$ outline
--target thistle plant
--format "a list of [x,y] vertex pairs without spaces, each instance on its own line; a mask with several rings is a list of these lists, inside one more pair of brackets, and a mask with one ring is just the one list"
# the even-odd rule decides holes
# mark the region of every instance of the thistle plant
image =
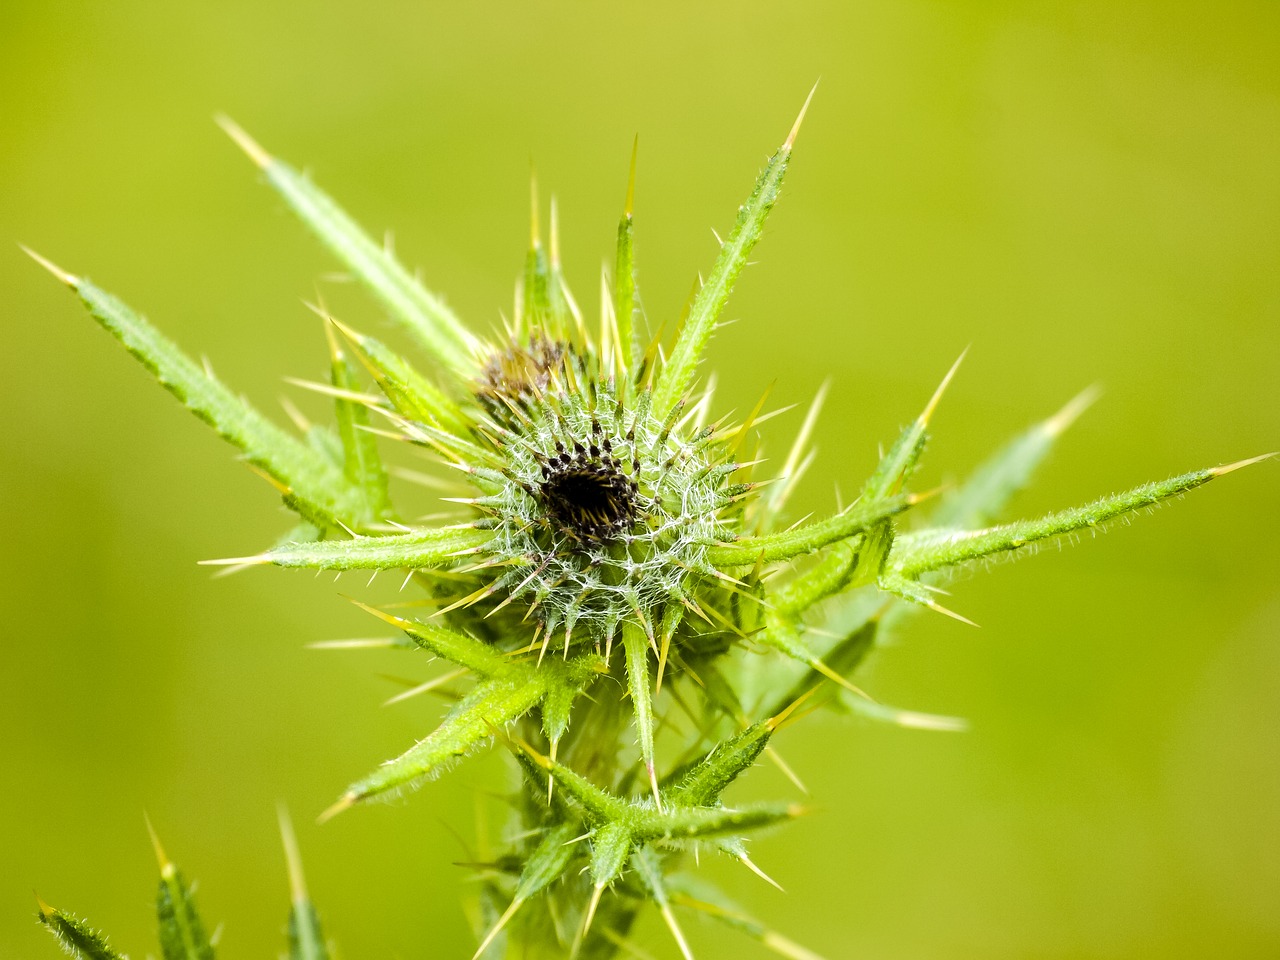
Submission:
[[[743,805],[732,799],[733,782],[763,757],[795,779],[771,741],[781,726],[822,707],[907,727],[954,731],[962,721],[889,706],[854,682],[859,666],[885,636],[921,609],[965,619],[940,603],[952,572],[1089,532],[1187,492],[1255,460],[1197,470],[1033,519],[1000,522],[1006,509],[1093,395],[1087,392],[1018,435],[954,489],[931,493],[911,487],[935,409],[959,362],[883,455],[851,504],[820,519],[795,519],[787,503],[813,458],[809,445],[823,397],[820,390],[778,469],[764,472],[754,430],[768,415],[764,399],[739,420],[721,414],[701,362],[728,298],[779,196],[805,111],[768,161],[681,318],[649,318],[638,294],[633,236],[634,157],[612,265],[590,321],[568,288],[560,260],[554,203],[544,247],[535,193],[532,239],[509,318],[487,335],[468,327],[309,179],[268,153],[229,120],[221,122],[282,199],[420,348],[421,365],[313,304],[328,337],[331,364],[323,382],[300,382],[332,399],[336,426],[286,431],[258,412],[123,302],[90,281],[35,257],[81,298],[91,315],[196,415],[234,445],[297,517],[297,525],[266,551],[213,564],[395,573],[423,613],[360,606],[397,632],[382,645],[448,662],[450,670],[423,686],[451,702],[442,722],[407,749],[343,790],[321,819],[420,786],[482,747],[497,745],[513,762],[506,847],[476,870],[477,959],[559,957],[607,960],[628,949],[634,921],[646,909],[658,910],[682,956],[692,957],[677,914],[701,913],[794,960],[817,955],[751,919],[696,873],[697,853],[725,855],[772,884],[749,855],[749,839],[804,813],[797,799]],[[159,923],[165,960],[206,960],[215,954],[182,876],[160,851]],[[405,444],[440,467],[427,483],[449,487],[446,522],[417,522],[394,506],[384,452]],[[329,956],[286,828],[294,895],[289,954],[297,960]],[[85,924],[42,903],[39,916],[76,958],[120,956]]]

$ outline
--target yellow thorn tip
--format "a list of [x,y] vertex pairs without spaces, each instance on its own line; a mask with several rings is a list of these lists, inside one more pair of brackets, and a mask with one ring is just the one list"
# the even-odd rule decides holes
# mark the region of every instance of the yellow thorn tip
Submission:
[[674,916],[669,903],[663,902],[660,906],[660,911],[672,935],[676,942],[684,960],[694,960],[691,950]]
[[148,815],[144,813],[144,819],[150,839],[152,843],[156,858],[162,873],[166,873],[172,869],[172,865],[167,856],[156,832]]
[[1055,437],[1061,434],[1073,424],[1099,397],[1102,391],[1100,385],[1094,384],[1079,393],[1044,423],[1044,429],[1051,436]]
[[472,960],[478,960],[507,923],[520,907],[524,901],[517,897],[511,903],[507,909],[477,948]]
[[952,610],[934,602],[928,602],[926,605],[929,609],[942,614],[967,625],[974,627],[980,627],[977,623]]
[[61,282],[73,289],[77,288],[80,282],[80,278],[60,268],[49,260],[23,244],[17,244],[21,249],[36,262],[43,267]]
[[1214,477],[1219,477],[1254,464],[1280,456],[1280,451],[1277,451],[1242,460],[1229,464],[1213,468],[1209,472]]
[[604,890],[605,884],[599,884],[594,887],[592,896],[588,906],[584,922],[580,939],[585,940],[586,936],[590,929],[596,911]]
[[816,693],[818,687],[815,686],[803,694],[794,701],[775,716],[767,719],[765,722],[771,733],[777,730],[799,706]]
[[347,600],[362,610],[393,626],[404,629],[413,625],[410,621],[395,616],[395,615],[385,612],[352,597],[346,597]]
[[353,793],[346,793],[336,802],[319,815],[316,822],[321,825],[327,822],[339,814],[352,807],[358,801],[359,797]]
[[308,899],[300,854],[294,830],[287,809],[281,802],[278,806],[279,827],[285,853],[292,899],[295,904],[305,903]]
[[243,566],[266,565],[270,564],[272,560],[265,554],[254,556],[205,560],[197,561],[197,565],[216,566]]
[[968,348],[967,346],[953,364],[935,391],[926,407],[919,418],[920,425],[927,425],[940,402],[947,388],[967,354]]
[[816,91],[819,83],[815,82],[804,102],[803,106],[792,127],[784,144],[782,149],[789,152],[792,148],[800,129],[808,109],[813,96]]
[[775,888],[779,891],[785,893],[785,889],[775,880],[766,873],[745,854],[741,854],[738,858],[750,871]]
[[224,114],[217,114],[214,118],[216,123],[221,127],[255,164],[261,168],[266,168],[273,162],[273,158],[237,124]]
[[646,766],[649,780],[656,807],[659,813],[665,812],[661,797],[654,762],[651,760],[646,762]]

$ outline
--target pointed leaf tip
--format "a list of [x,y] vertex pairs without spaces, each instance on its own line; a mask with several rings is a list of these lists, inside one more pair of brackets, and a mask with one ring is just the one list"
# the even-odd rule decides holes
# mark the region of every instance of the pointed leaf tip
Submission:
[[766,882],[780,892],[785,893],[785,889],[773,878],[765,872],[744,853],[737,856],[737,858],[745,867],[758,877]]
[[266,168],[273,162],[273,158],[237,124],[227,116],[223,114],[216,114],[214,120],[259,168]]
[[1093,384],[1082,391],[1065,404],[1061,409],[1044,423],[1044,429],[1051,437],[1057,437],[1067,430],[1087,409],[1095,403],[1102,393],[1102,387],[1098,384]]
[[72,289],[77,288],[81,279],[62,269],[24,244],[18,243],[19,248],[61,282]]
[[279,827],[284,848],[292,898],[294,903],[306,902],[308,898],[302,866],[301,858],[294,829],[286,807],[282,801],[277,807]]
[[813,96],[816,92],[818,85],[820,81],[816,81],[806,98],[801,110],[794,123],[783,145],[783,150],[790,151],[793,146],[806,114]]
[[524,901],[517,896],[511,903],[499,919],[489,931],[478,947],[473,956],[472,960],[478,960],[485,952],[506,925],[519,909]]
[[946,390],[966,356],[969,348],[967,345],[950,368],[936,389],[926,407],[919,417],[919,422],[923,425],[928,425]]
[[1210,469],[1209,472],[1215,478],[1255,464],[1264,461],[1280,456],[1280,451],[1268,453]]
[[357,802],[359,798],[356,794],[349,792],[341,796],[339,800],[326,809],[318,816],[316,821],[318,825],[322,825],[353,806]]
[[148,815],[144,813],[144,819],[157,861],[162,873],[166,872],[172,868],[172,864],[168,858],[150,819]]
[[42,899],[38,893],[33,891],[34,896],[37,901],[39,911],[42,917],[47,918],[51,917],[56,913],[56,909]]
[[775,732],[783,726],[791,715],[807,700],[816,693],[819,687],[815,685],[794,700],[776,715],[764,721],[771,733]]

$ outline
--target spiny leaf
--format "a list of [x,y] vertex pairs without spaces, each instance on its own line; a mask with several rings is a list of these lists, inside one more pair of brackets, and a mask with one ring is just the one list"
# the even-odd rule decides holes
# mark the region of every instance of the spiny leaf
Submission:
[[[349,483],[361,491],[372,517],[385,518],[392,514],[388,490],[388,477],[379,452],[375,436],[368,430],[369,420],[367,407],[338,395],[335,399],[335,413],[344,456],[343,461],[344,473]],[[331,335],[331,382],[336,390],[357,392],[359,385],[352,370],[336,340]]]
[[658,795],[654,758],[654,725],[652,685],[649,667],[649,640],[643,628],[633,621],[626,621],[622,628],[622,640],[626,657],[628,687],[632,701],[637,735],[646,772],[656,800]]
[[636,308],[636,288],[634,254],[634,232],[633,205],[638,145],[638,137],[633,147],[625,208],[618,226],[613,285],[614,305],[618,337],[617,347],[622,370],[633,373],[638,362],[634,320]]
[[[483,936],[483,931],[487,929],[493,930],[495,925],[500,922],[502,914],[503,893],[494,882],[482,882],[479,894],[479,924],[476,936]],[[476,957],[485,960],[502,960],[507,954],[507,938],[504,927],[497,927],[493,937],[482,951],[478,951]]]
[[[872,618],[850,633],[827,651],[822,660],[828,669],[845,678],[850,678],[867,654],[874,648],[880,620]],[[760,708],[771,714],[779,712],[788,704],[795,702],[815,688],[827,681],[828,677],[817,669],[809,668],[801,678],[784,694],[772,697]]]
[[784,804],[763,804],[737,809],[714,806],[667,806],[659,809],[652,800],[636,801],[624,800],[595,785],[574,771],[532,749],[528,744],[518,743],[519,747],[539,766],[553,775],[565,794],[581,808],[589,821],[598,824],[598,830],[612,824],[623,830],[637,842],[656,840],[685,840],[736,834],[768,826],[800,815],[804,811],[800,806]]
[[462,555],[473,551],[491,538],[493,534],[468,526],[416,530],[405,534],[294,544],[278,547],[256,556],[203,562],[214,565],[235,565],[272,564],[283,567],[328,570],[379,570],[431,568],[446,565]]
[[70,914],[56,909],[39,900],[38,920],[57,940],[65,952],[75,960],[128,960],[112,948],[103,934],[95,930],[84,921]]
[[[946,389],[964,358],[963,352],[952,366],[932,396],[922,413],[902,433],[865,484],[861,495],[863,499],[875,500],[900,491],[917,466],[928,440],[928,425]],[[850,586],[872,582],[879,576],[890,553],[894,538],[894,527],[891,519],[885,519],[872,526],[864,536],[849,581]]]
[[876,469],[864,485],[862,496],[868,498],[880,498],[899,491],[914,470],[928,440],[927,428],[942,397],[964,358],[963,352],[949,370],[937,388],[923,411],[900,435],[892,447],[881,459]]
[[524,742],[509,744],[538,766],[552,775],[564,794],[573,800],[584,813],[590,823],[601,825],[613,822],[620,823],[629,819],[633,807],[628,802],[597,786],[584,776],[538,752]]
[[220,125],[263,171],[269,183],[316,236],[383,304],[393,317],[432,354],[461,376],[467,377],[474,369],[472,357],[474,339],[441,299],[428,291],[406,271],[384,246],[375,242],[340,208],[307,178],[283,162],[271,156],[229,119],[219,118]]
[[740,207],[734,228],[724,243],[709,275],[694,299],[686,322],[658,379],[654,392],[653,410],[661,418],[673,408],[688,388],[703,352],[714,330],[716,322],[751,251],[761,235],[765,221],[780,193],[781,186],[789,161],[794,140],[812,95],[811,91],[788,138],[767,163],[746,203]]
[[635,841],[704,839],[739,834],[761,829],[798,817],[805,811],[796,804],[762,803],[735,809],[720,807],[671,807],[658,811],[646,806],[635,806],[629,822]]
[[632,849],[632,838],[626,824],[622,821],[614,820],[603,824],[592,836],[591,874],[593,885],[600,887],[612,882],[621,874]]
[[571,842],[580,830],[580,825],[572,821],[556,825],[549,830],[527,859],[516,888],[516,900],[524,901],[534,896],[560,877],[577,851]]
[[577,957],[583,942],[591,926],[605,888],[621,875],[632,850],[632,839],[625,825],[618,821],[609,821],[596,830],[591,838],[592,848],[590,869],[593,892],[570,953],[570,957]]
[[513,663],[506,658],[502,652],[487,644],[464,633],[448,628],[434,620],[425,622],[397,617],[356,601],[357,606],[403,631],[421,648],[432,654],[471,670],[482,678],[524,669],[523,665]]
[[759,562],[767,563],[790,559],[815,551],[826,545],[844,540],[861,533],[874,524],[903,511],[918,501],[918,496],[900,494],[879,500],[860,501],[841,513],[824,520],[808,523],[777,533],[739,538],[731,543],[710,547],[707,552],[708,562],[719,568],[750,565]]
[[568,730],[573,705],[591,680],[605,670],[603,658],[588,655],[569,662],[548,660],[538,668],[548,672],[548,689],[541,708],[544,734],[554,746]]
[[1090,388],[1069,401],[1058,413],[1036,424],[1014,438],[978,467],[954,493],[944,498],[930,518],[931,526],[970,529],[989,524],[996,520],[1012,498],[1029,484],[1035,471],[1051,451],[1058,438],[1095,400],[1098,392],[1095,388]]
[[156,903],[160,944],[164,960],[214,960],[214,949],[195,906],[192,889],[176,866],[169,861],[153,832],[152,837],[161,871]]
[[770,719],[752,725],[738,734],[716,745],[672,785],[663,791],[664,797],[674,805],[708,806],[718,801],[724,791],[739,775],[753,764],[767,745],[775,726]]
[[575,854],[575,850],[571,842],[579,830],[577,823],[567,822],[555,826],[548,830],[542,840],[526,860],[519,879],[514,897],[506,910],[492,926],[477,948],[473,960],[478,960],[496,939],[508,922],[528,899],[534,896],[561,876]]
[[530,195],[531,193],[530,244],[517,292],[515,317],[516,329],[523,335],[548,329],[551,312],[551,305],[549,292],[550,272],[549,263],[539,230],[537,179],[531,175]]
[[758,642],[775,650],[807,666],[814,672],[829,680],[833,681],[858,697],[866,698],[866,694],[854,685],[844,676],[822,660],[801,640],[799,628],[791,625],[778,625],[757,635],[754,639]]
[[1119,494],[1101,498],[1089,504],[1049,514],[1038,519],[1019,521],[982,530],[950,533],[935,537],[914,538],[909,542],[900,541],[890,560],[890,566],[895,574],[911,579],[924,573],[998,554],[1018,551],[1038,542],[1084,529],[1096,529],[1110,520],[1159,503],[1193,489],[1247,463],[1243,461],[1229,466],[1194,471],[1165,480],[1148,483]]
[[786,621],[792,621],[820,601],[844,589],[850,582],[855,569],[860,543],[856,541],[845,541],[833,545],[811,565],[774,590],[769,599],[776,618]]
[[492,736],[495,729],[524,715],[538,703],[546,691],[546,675],[532,667],[501,674],[481,683],[457,704],[435,730],[400,756],[384,764],[375,772],[351,785],[339,802],[326,813],[326,818],[356,803],[429,777],[446,765],[470,753]]
[[[1034,425],[1014,438],[983,462],[958,489],[946,497],[930,517],[930,524],[937,532],[923,536],[939,536],[949,529],[971,529],[996,521],[1013,497],[1030,483],[1034,473],[1056,444],[1057,439],[1096,398],[1097,388],[1090,388],[1076,396],[1054,415]],[[893,592],[911,594],[912,602],[894,604],[884,614],[882,624],[885,631],[892,631],[903,618],[931,604],[927,589],[913,588],[911,583],[900,578],[887,578],[881,575],[881,587],[896,585],[903,588]],[[922,574],[922,584],[941,578],[945,571]]]
[[386,397],[400,414],[410,420],[433,425],[452,432],[465,433],[469,427],[461,408],[399,354],[375,338],[358,332],[328,318],[343,334],[356,354],[369,371]]
[[211,425],[218,434],[244,452],[245,459],[273,479],[285,495],[286,501],[306,518],[326,527],[337,521],[353,526],[363,525],[372,515],[362,495],[329,460],[275,425],[220,382],[213,374],[189,358],[172,342],[126,304],[84,278],[75,277],[37,258],[80,296],[94,318],[200,419]]
[[319,917],[307,893],[300,856],[294,832],[285,810],[282,805],[279,810],[280,826],[289,874],[291,891],[291,906],[288,925],[288,936],[291,960],[329,960],[329,952],[320,923]]

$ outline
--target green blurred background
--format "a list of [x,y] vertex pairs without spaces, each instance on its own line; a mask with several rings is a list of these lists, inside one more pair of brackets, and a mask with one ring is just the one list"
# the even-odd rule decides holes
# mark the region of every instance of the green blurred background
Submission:
[[[609,254],[633,133],[640,132],[638,223],[642,291],[651,317],[672,319],[767,154],[781,139],[811,83],[822,78],[781,203],[712,351],[725,407],[747,408],[770,381],[778,402],[804,402],[824,377],[834,384],[802,506],[827,509],[837,485],[850,492],[966,344],[971,352],[941,411],[921,487],[960,475],[1003,438],[1096,381],[1106,389],[1018,509],[1029,512],[1280,447],[1280,8],[1274,2],[708,3],[3,3],[0,12],[0,308],[4,330],[0,708],[0,958],[53,957],[35,922],[31,892],[88,915],[137,957],[154,948],[149,902],[155,874],[142,811],[200,887],[205,917],[225,924],[225,957],[278,952],[287,893],[274,816],[278,799],[295,811],[313,892],[344,957],[463,958],[473,947],[458,901],[479,795],[503,784],[496,757],[472,760],[402,804],[356,810],[319,829],[311,819],[349,781],[427,730],[440,708],[424,698],[383,710],[395,661],[302,649],[306,641],[369,631],[328,579],[262,569],[219,580],[194,562],[263,548],[286,526],[275,497],[96,328],[67,293],[12,246],[19,240],[126,297],[253,399],[274,410],[284,374],[315,377],[325,367],[321,330],[300,302],[320,288],[345,319],[376,328],[377,308],[323,277],[335,269],[210,120],[225,110],[279,154],[307,167],[371,229],[394,228],[398,250],[481,329],[507,308],[526,233],[528,163],[560,200],[568,272],[581,301],[593,304],[601,259]],[[788,731],[778,745],[813,790],[814,815],[757,845],[757,860],[790,890],[783,897],[739,870],[707,868],[774,925],[834,960],[852,958],[1278,957],[1280,941],[1280,466],[1272,462],[1231,477],[1105,538],[960,581],[950,602],[983,629],[925,617],[873,663],[865,684],[891,703],[971,717],[968,735],[932,735],[818,717]],[[756,946],[689,919],[699,958],[765,956]],[[797,412],[764,431],[775,455],[800,421]],[[747,793],[786,791],[773,770],[760,769]],[[675,951],[653,923],[641,938],[657,958]]]

